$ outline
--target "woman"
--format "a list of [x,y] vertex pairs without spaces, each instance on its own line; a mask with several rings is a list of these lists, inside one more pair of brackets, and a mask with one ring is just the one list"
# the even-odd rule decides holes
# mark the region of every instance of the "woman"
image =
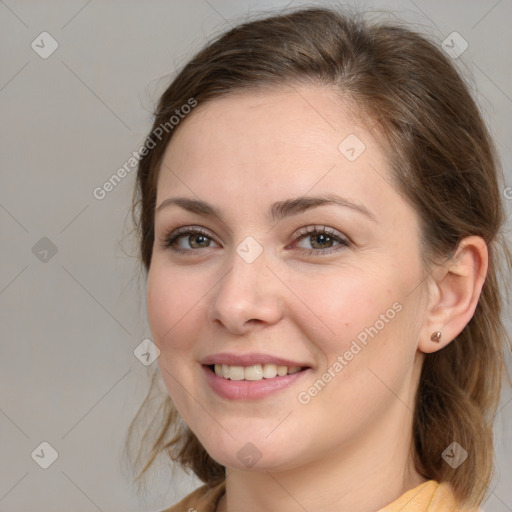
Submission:
[[158,366],[168,396],[144,437],[151,447],[142,475],[161,452],[193,472],[206,484],[169,510],[215,511],[445,511],[479,509],[492,475],[493,454],[492,423],[500,391],[505,333],[500,317],[499,262],[512,263],[501,232],[504,219],[495,149],[473,99],[447,56],[431,42],[404,27],[369,23],[330,9],[310,8],[247,23],[219,36],[191,60],[162,95],[139,167],[135,216],[140,236],[141,259],[147,272],[147,309],[153,340],[160,351]]

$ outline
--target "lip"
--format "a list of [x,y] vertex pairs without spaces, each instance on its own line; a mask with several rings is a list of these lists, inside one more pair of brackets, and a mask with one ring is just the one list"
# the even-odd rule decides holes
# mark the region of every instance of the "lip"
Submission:
[[311,368],[311,365],[303,362],[299,362],[267,354],[257,353],[239,354],[223,353],[220,353],[205,357],[200,363],[206,366],[216,364],[224,364],[234,366],[249,366],[259,364],[274,364],[280,366],[285,366],[292,367],[294,366]]
[[203,365],[202,368],[207,382],[212,390],[218,395],[223,398],[231,400],[255,400],[264,398],[283,389],[288,387],[302,379],[313,370],[309,368],[293,374],[280,377],[279,376],[269,379],[264,379],[257,381],[245,381],[247,380],[236,381],[217,376],[213,370],[207,365]]

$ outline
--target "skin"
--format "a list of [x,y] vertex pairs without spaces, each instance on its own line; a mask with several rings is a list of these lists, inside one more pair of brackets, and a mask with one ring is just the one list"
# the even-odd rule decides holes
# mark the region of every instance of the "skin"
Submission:
[[[179,126],[165,153],[157,188],[157,207],[167,198],[181,196],[205,201],[222,211],[223,221],[170,205],[155,214],[155,245],[147,283],[147,311],[153,338],[161,352],[158,360],[163,381],[181,416],[214,459],[228,468],[227,488],[217,511],[298,511],[309,510],[367,512],[377,510],[426,480],[413,468],[410,449],[414,399],[425,353],[439,350],[456,337],[473,315],[487,269],[487,248],[479,237],[464,238],[453,260],[427,271],[421,262],[419,221],[416,213],[390,184],[391,172],[376,136],[360,124],[334,92],[314,86],[232,94],[198,106]],[[217,396],[206,383],[200,362],[207,354],[260,352],[307,362],[313,369],[302,380],[261,400],[231,401]],[[363,347],[308,404],[299,403],[298,395],[314,384],[365,329],[371,326],[397,302],[402,308]],[[271,203],[305,195],[310,196],[333,192],[370,209],[375,220],[347,207],[324,205],[275,221],[267,213]],[[182,226],[200,226],[210,233],[206,239],[183,235],[176,244],[189,253],[177,254],[163,244],[168,232]],[[348,246],[309,235],[297,237],[297,229],[324,225],[349,242]],[[337,148],[349,134],[355,134],[367,147],[355,161],[349,161]],[[235,250],[248,235],[257,240],[264,252],[253,262],[248,264]],[[256,446],[262,457],[249,469],[236,454],[248,441]],[[430,341],[432,331],[442,331],[441,343]],[[324,254],[307,254],[314,247]]]

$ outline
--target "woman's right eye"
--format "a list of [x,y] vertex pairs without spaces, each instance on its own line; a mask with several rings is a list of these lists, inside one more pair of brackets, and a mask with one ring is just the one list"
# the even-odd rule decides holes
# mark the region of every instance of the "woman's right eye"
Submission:
[[211,242],[215,243],[208,233],[201,228],[193,227],[183,227],[173,231],[166,235],[163,240],[162,246],[170,249],[174,252],[183,254],[193,252],[198,249],[203,249],[211,247]]

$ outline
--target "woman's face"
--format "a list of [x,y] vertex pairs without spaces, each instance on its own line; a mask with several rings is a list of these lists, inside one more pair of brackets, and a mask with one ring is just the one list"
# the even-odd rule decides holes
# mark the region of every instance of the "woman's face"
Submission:
[[[420,251],[420,231],[416,213],[390,185],[390,170],[373,136],[354,119],[333,90],[304,86],[268,92],[243,92],[200,105],[181,124],[166,151],[158,182],[155,221],[155,241],[147,285],[148,315],[153,338],[161,352],[158,360],[163,380],[180,414],[213,458],[227,467],[268,471],[293,468],[363,447],[375,455],[382,443],[401,444],[408,438],[422,357],[416,346],[425,332],[426,297]],[[280,366],[300,366],[304,370],[283,377]],[[225,363],[224,376],[217,376],[208,365]]]

